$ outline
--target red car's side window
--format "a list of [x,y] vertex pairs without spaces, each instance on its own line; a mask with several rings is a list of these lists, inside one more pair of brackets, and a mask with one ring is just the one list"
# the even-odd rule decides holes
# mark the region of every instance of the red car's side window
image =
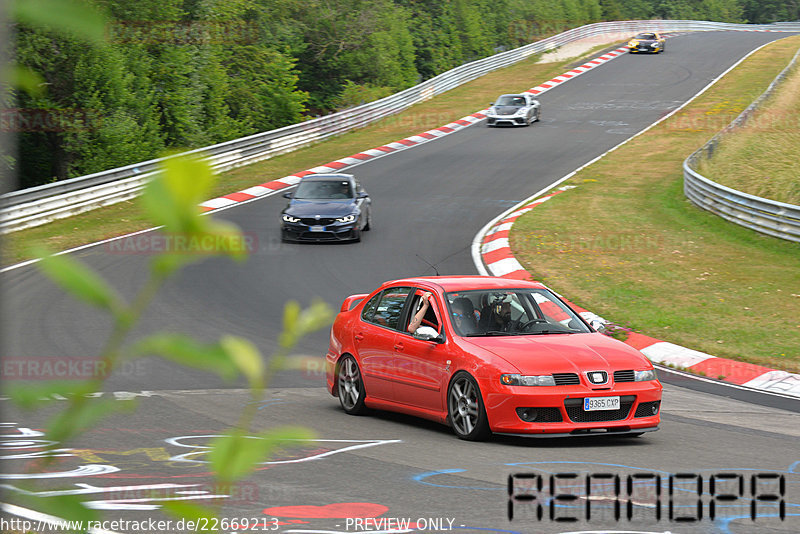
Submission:
[[[441,333],[438,309],[435,298],[431,298],[431,304],[422,320],[421,326],[429,326]],[[404,327],[400,331],[407,332],[408,323],[409,323],[421,307],[421,293],[414,295],[409,312],[404,321]]]
[[401,315],[412,288],[404,287],[390,288],[375,296],[366,304],[362,313],[362,319],[369,322],[382,326],[394,329],[398,328]]
[[378,293],[369,300],[365,305],[362,311],[361,315],[362,319],[368,322],[372,322],[374,314],[381,297],[382,293]]

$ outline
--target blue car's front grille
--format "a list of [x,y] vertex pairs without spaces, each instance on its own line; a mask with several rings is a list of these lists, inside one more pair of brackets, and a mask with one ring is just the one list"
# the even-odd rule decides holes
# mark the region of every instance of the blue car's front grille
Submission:
[[320,225],[324,226],[329,225],[334,223],[336,219],[334,218],[322,218],[318,219],[314,218],[301,218],[300,222],[307,226],[313,226]]

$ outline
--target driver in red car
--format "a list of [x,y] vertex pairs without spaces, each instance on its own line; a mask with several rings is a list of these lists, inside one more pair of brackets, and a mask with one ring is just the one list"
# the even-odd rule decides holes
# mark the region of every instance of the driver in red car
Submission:
[[490,305],[485,307],[481,312],[480,329],[486,332],[491,331],[499,331],[503,332],[512,330],[515,325],[511,318],[511,302],[507,300],[499,300]]

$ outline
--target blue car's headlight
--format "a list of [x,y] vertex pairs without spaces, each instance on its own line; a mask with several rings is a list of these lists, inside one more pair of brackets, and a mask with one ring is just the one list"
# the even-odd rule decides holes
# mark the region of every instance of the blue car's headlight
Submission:
[[285,222],[294,223],[300,222],[301,219],[287,214],[283,214],[281,219]]
[[555,386],[556,384],[552,375],[526,376],[518,374],[503,374],[501,377],[501,383],[505,385],[524,386]]
[[352,222],[356,220],[356,215],[353,214],[342,217],[338,218],[337,217],[336,221],[342,223],[347,223]]

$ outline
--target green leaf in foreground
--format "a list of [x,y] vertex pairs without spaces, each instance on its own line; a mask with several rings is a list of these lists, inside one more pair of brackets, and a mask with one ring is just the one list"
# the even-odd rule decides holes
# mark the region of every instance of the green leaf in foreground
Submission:
[[264,364],[260,353],[253,343],[246,339],[233,336],[224,336],[219,343],[221,347],[243,375],[247,378],[251,388],[255,390],[261,390],[264,386]]
[[195,156],[172,156],[166,158],[160,163],[161,169],[145,187],[141,199],[145,210],[152,221],[165,227],[165,231],[191,234],[203,232],[209,220],[201,216],[198,205],[209,197],[214,181],[214,176],[208,163]]
[[284,310],[283,331],[280,337],[280,343],[283,348],[287,349],[293,347],[299,339],[309,333],[324,327],[330,323],[334,315],[333,311],[328,304],[319,299],[315,299],[309,307],[303,310],[296,301],[290,301],[286,303]]
[[136,344],[130,351],[131,355],[138,356],[156,355],[185,366],[203,370],[213,372],[225,379],[232,380],[237,376],[238,365],[231,357],[230,353],[220,344],[203,345],[187,336],[179,334],[156,334],[145,339]]
[[45,92],[44,88],[45,84],[44,78],[39,74],[30,68],[22,65],[7,65],[5,71],[3,79],[6,79],[11,86],[26,92],[32,96],[43,96]]
[[153,273],[163,278],[167,277],[191,262],[193,258],[185,254],[181,254],[176,252],[167,252],[154,256],[151,262],[151,268]]
[[164,239],[170,249],[152,258],[151,264],[154,273],[160,277],[165,278],[188,264],[203,258],[217,256],[227,256],[240,261],[246,259],[249,253],[255,245],[253,237],[243,235],[237,226],[232,223],[205,218],[202,222],[200,231],[187,233],[183,232],[170,232]]
[[38,249],[37,254],[42,259],[38,264],[39,269],[50,279],[72,295],[96,307],[108,310],[117,315],[121,314],[123,309],[123,302],[116,292],[97,274],[84,265],[67,255],[49,255],[42,249]]
[[115,412],[133,410],[136,405],[136,401],[120,401],[112,399],[98,398],[87,398],[85,402],[73,403],[69,409],[54,416],[47,424],[47,439],[62,443],[80,434],[103,418]]
[[[186,501],[161,501],[162,510],[171,516],[177,518],[195,522],[200,531],[203,527],[215,524],[210,521],[205,526],[205,520],[215,519],[216,515],[211,509]],[[187,528],[187,530],[195,530]],[[196,523],[200,521],[199,525]]]
[[103,43],[106,39],[106,18],[103,13],[91,4],[87,2],[76,0],[16,0],[11,3],[10,13],[12,18],[17,21],[34,26],[43,26],[53,31],[87,41],[97,43]]
[[24,409],[33,409],[45,403],[52,401],[55,396],[58,396],[66,398],[77,395],[85,395],[92,392],[88,383],[84,381],[51,381],[32,383],[28,382],[24,383],[10,383],[6,380],[4,387],[5,394],[16,404]]
[[283,446],[293,444],[298,445],[297,441],[313,439],[314,435],[310,430],[299,427],[284,427],[253,435],[246,434],[242,429],[236,429],[212,441],[208,458],[218,479],[224,482],[230,482],[240,479],[254,471],[257,465],[267,461],[271,454]]
[[[19,500],[28,506],[36,510],[46,510],[46,516],[39,519],[39,524],[44,528],[40,532],[86,532],[85,526],[90,522],[96,522],[100,519],[99,511],[87,507],[82,504],[83,500],[79,495],[64,495],[45,497],[38,497],[30,495],[26,495]],[[84,529],[80,530],[66,528],[64,521],[73,522],[79,522],[84,525]]]
[[215,245],[211,252],[217,255],[225,255],[240,261],[246,259],[249,254],[255,245],[252,236],[244,235],[236,225],[227,221],[215,220],[206,217],[207,221],[205,227],[205,232],[208,237],[212,239]]

